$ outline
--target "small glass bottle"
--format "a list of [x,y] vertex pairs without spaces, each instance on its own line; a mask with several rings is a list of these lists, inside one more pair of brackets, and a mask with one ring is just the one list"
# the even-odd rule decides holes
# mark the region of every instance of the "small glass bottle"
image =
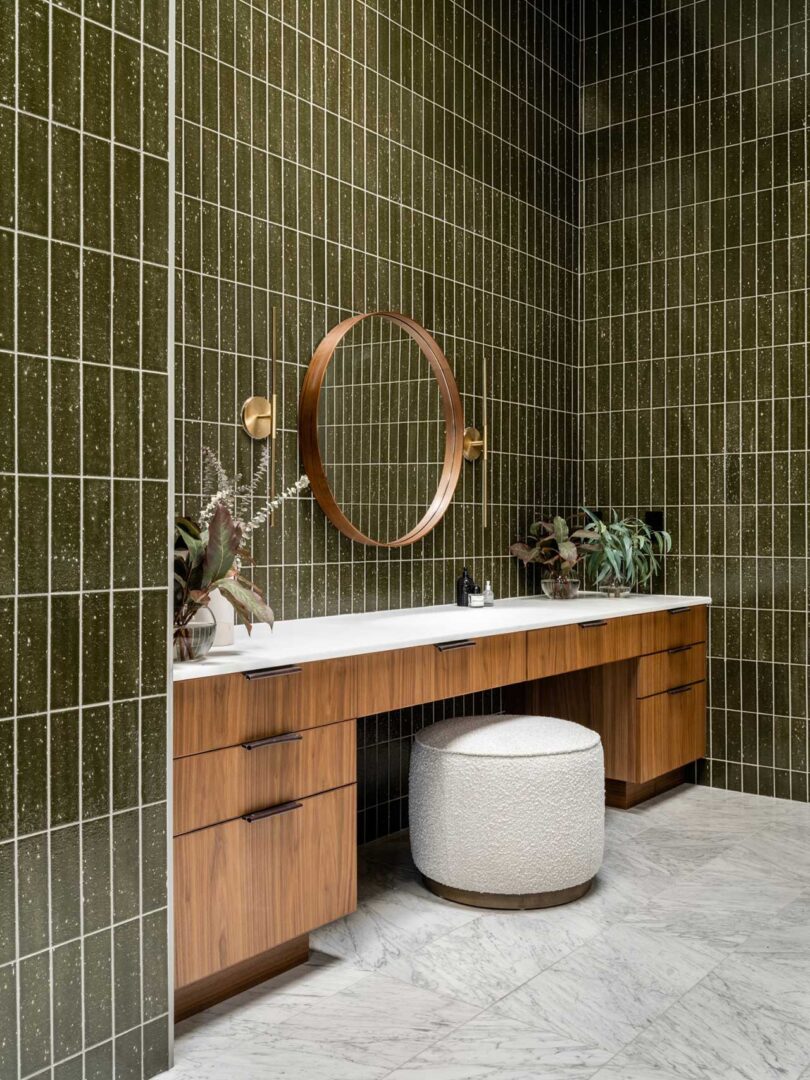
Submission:
[[484,606],[491,607],[495,605],[495,600],[494,593],[491,586],[491,582],[487,579],[483,593]]

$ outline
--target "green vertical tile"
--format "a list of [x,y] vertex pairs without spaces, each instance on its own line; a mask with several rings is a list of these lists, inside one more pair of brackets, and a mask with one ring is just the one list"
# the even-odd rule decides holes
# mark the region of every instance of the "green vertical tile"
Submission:
[[143,257],[152,263],[167,264],[168,244],[169,171],[167,161],[145,156],[143,162],[144,173],[143,238]]
[[140,458],[140,412],[138,405],[141,395],[141,377],[138,372],[116,370],[113,375],[113,474],[118,477],[138,477],[141,471]]
[[19,356],[17,364],[17,422],[22,430],[32,433],[32,437],[18,440],[19,451],[18,456],[19,471],[25,473],[48,473],[48,443],[42,419],[47,416],[49,388],[49,364],[45,358]]
[[20,113],[18,118],[18,222],[21,229],[44,236],[48,234],[48,214],[49,200],[48,189],[49,167],[49,131],[47,121]]
[[19,593],[43,593],[49,590],[49,554],[48,549],[49,527],[49,481],[44,477],[23,476],[18,477],[17,490],[18,534],[17,543],[27,551],[26,559],[20,559],[17,584]]
[[48,603],[46,597],[30,596],[19,598],[17,604],[17,711],[21,715],[44,711],[47,707],[48,665],[47,648],[49,626],[48,619]]
[[168,1011],[168,939],[167,908],[147,915],[143,918],[143,986],[144,990],[143,1009],[144,1022],[162,1015]]
[[82,755],[81,768],[82,809],[85,818],[95,817],[108,812],[110,808],[109,777],[110,711],[106,705],[83,709],[81,716],[81,751]]
[[132,918],[138,914],[140,901],[139,891],[140,883],[140,857],[139,814],[136,809],[113,816],[113,894],[114,918],[116,922]]
[[166,699],[161,697],[142,699],[141,706],[141,796],[143,803],[155,802],[166,798]]
[[50,706],[55,709],[71,708],[79,705],[80,683],[79,677],[81,646],[80,610],[79,596],[75,594],[55,594],[51,600],[50,673]]
[[19,965],[20,1059],[21,1075],[25,1076],[49,1065],[51,1060],[50,1017],[50,982],[49,957],[46,952],[21,960]]
[[99,592],[84,595],[82,603],[82,653],[83,657],[82,678],[82,700],[88,704],[104,701],[108,698],[110,689],[109,670],[109,658],[111,645],[110,624],[110,597],[108,593]]
[[118,699],[138,696],[140,689],[140,668],[142,660],[142,650],[145,646],[140,637],[140,595],[136,592],[118,592],[113,594],[113,613],[112,617],[113,635],[112,649],[113,667],[113,697]]
[[113,1043],[109,1041],[93,1047],[84,1054],[84,1080],[109,1080],[113,1075]]
[[132,1031],[116,1037],[115,1044],[116,1080],[141,1080],[142,1074],[141,1051],[141,1031]]
[[83,588],[88,589],[101,589],[109,585],[110,574],[110,531],[112,526],[113,512],[111,497],[111,483],[106,480],[85,479],[84,484],[83,521]]
[[11,106],[15,105],[16,55],[16,12],[13,4],[0,5],[0,103]]
[[76,478],[61,477],[54,482],[53,489],[58,495],[51,507],[52,548],[50,565],[51,587],[54,591],[77,591],[81,584],[81,481]]
[[50,723],[50,821],[52,827],[79,820],[80,771],[79,748],[80,723],[78,710],[51,714]]
[[[138,480],[116,480],[113,484],[113,495],[115,510],[112,523],[113,580],[118,588],[137,588],[140,583],[138,560],[132,558],[132,551],[142,550],[147,536],[142,537],[140,519],[142,482]],[[126,471],[116,464],[116,472],[120,475]],[[165,541],[162,548],[165,557],[166,546]],[[137,431],[133,437],[138,441]],[[121,403],[125,408],[125,398]]]
[[165,557],[167,542],[168,498],[168,486],[162,482],[142,481],[140,485],[142,493],[142,523],[138,521],[133,534],[141,536],[141,564],[140,569],[144,587],[162,587],[166,579],[166,562]]
[[72,243],[79,243],[81,239],[80,201],[81,197],[81,136],[71,129],[54,126],[51,131],[52,148],[51,155],[51,229],[54,238]]
[[61,1062],[53,1068],[53,1080],[85,1080],[85,1075],[83,1059],[81,1053],[77,1056]]
[[149,454],[144,456],[143,467],[143,474],[146,478],[163,479],[168,475],[168,389],[165,375],[144,372],[142,379],[142,405],[144,445],[149,447]]
[[51,833],[51,890],[52,902],[51,919],[53,943],[63,942],[79,936],[81,932],[81,863],[79,845],[79,827],[74,825],[63,828],[54,829]]
[[144,60],[143,92],[144,96],[144,151],[167,159],[168,154],[170,126],[168,112],[168,59],[167,54],[150,49],[144,49]]
[[140,980],[141,968],[140,953],[141,943],[140,924],[137,919],[114,928],[114,1011],[116,1032],[125,1032],[141,1022]]
[[44,355],[48,353],[48,245],[46,240],[21,234],[18,238],[17,291],[17,332],[19,349],[23,352]]
[[[112,938],[109,929],[96,934],[89,934],[84,941],[84,1001],[85,1044],[89,1046],[100,1043],[109,1038],[112,1032]],[[97,1074],[105,1080],[110,1080],[111,1071]],[[93,1075],[89,1066],[89,1054],[86,1060],[88,1075]],[[105,1054],[103,1060],[108,1060]]]
[[169,1068],[169,1039],[170,1021],[164,1017],[145,1024],[143,1031],[143,1077],[153,1077]]
[[49,5],[42,0],[18,0],[18,70],[19,74],[18,91],[18,104],[21,109],[47,117],[48,113],[49,71]]
[[84,21],[84,71],[93,71],[93,78],[84,80],[84,127],[86,131],[103,138],[109,138],[111,130],[111,105],[112,35],[105,26],[99,26],[91,21]]
[[137,42],[121,35],[115,35],[113,48],[114,56],[114,128],[116,141],[136,148],[140,146],[141,92],[142,75],[141,70],[141,50]]
[[108,370],[92,365],[83,365],[82,377],[83,391],[83,471],[91,476],[110,475],[110,376]]
[[159,803],[142,809],[142,911],[148,912],[166,905],[167,850],[166,827],[166,804]]
[[8,964],[0,968],[0,1067],[4,1076],[14,1077],[18,1075],[17,1030],[18,1001],[17,992],[17,974],[16,965]]
[[52,118],[57,122],[77,128],[81,126],[81,36],[82,30],[80,18],[54,6],[52,10],[53,41],[52,46],[53,53],[51,69],[52,77]]
[[[16,955],[15,878],[14,843],[2,843],[0,847],[0,973],[4,966],[14,960]],[[3,1060],[2,1046],[4,1034],[0,1034],[0,1065]],[[0,980],[0,1002],[2,1002],[2,984]],[[0,1031],[2,1031],[2,1020],[0,1020]]]
[[48,865],[47,850],[47,837],[43,832],[34,836],[26,837],[18,841],[18,927],[20,955],[26,955],[48,947],[49,941]]
[[111,916],[110,845],[110,821],[106,817],[85,822],[82,828],[82,876],[84,933],[91,933],[110,924]]
[[113,162],[113,191],[114,253],[138,259],[140,252],[141,175],[141,156],[135,151],[122,147],[115,147]]
[[109,250],[111,230],[110,197],[111,185],[111,165],[109,144],[85,135],[82,146],[83,190],[83,207],[82,226],[84,243],[91,247]]
[[137,700],[116,702],[113,706],[113,722],[112,742],[113,746],[112,787],[113,810],[118,811],[137,805],[139,797],[139,708]]
[[[66,361],[50,360],[50,415],[52,436],[51,449],[51,471],[58,475],[78,475],[80,470],[80,368],[78,364]],[[73,504],[74,499],[64,500]]]
[[83,251],[83,304],[82,337],[83,360],[109,364],[111,355],[110,337],[111,333],[111,257],[105,254],[92,251]]
[[141,651],[141,692],[145,694],[164,694],[168,676],[166,648],[167,626],[166,597],[165,589],[145,589],[141,596],[141,618],[140,629]]
[[82,956],[81,943],[76,940],[53,950],[53,1048],[55,1060],[61,1060],[75,1054],[81,1050],[82,1036]]
[[15,302],[16,259],[14,247],[14,238],[11,232],[5,231],[0,231],[0,348],[10,349],[14,346]]
[[17,723],[17,827],[20,834],[37,832],[47,828],[48,822],[47,788],[48,784],[47,765],[47,718],[43,716],[20,717]]
[[54,356],[69,358],[78,358],[80,353],[80,254],[78,249],[61,243],[52,243],[51,248],[51,287],[50,291],[51,311],[51,351]]
[[168,367],[168,316],[167,297],[168,275],[165,269],[145,264],[142,268],[143,313],[141,330],[142,334],[142,343],[141,364],[146,370],[166,371]]
[[[139,264],[132,260],[116,258],[114,262],[113,297],[113,360],[115,364],[136,368],[139,364],[140,344],[140,271]],[[137,417],[137,410],[132,407],[132,411]],[[133,407],[137,398],[133,402]]]

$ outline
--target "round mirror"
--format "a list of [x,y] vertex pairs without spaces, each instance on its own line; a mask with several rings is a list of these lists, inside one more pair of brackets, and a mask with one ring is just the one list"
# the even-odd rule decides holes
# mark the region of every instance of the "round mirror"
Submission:
[[351,317],[332,329],[316,349],[304,380],[300,405],[300,440],[303,462],[315,496],[330,521],[349,538],[372,546],[397,547],[413,543],[427,535],[442,518],[452,499],[460,472],[464,428],[461,401],[451,369],[435,340],[417,322],[401,314],[383,312]]

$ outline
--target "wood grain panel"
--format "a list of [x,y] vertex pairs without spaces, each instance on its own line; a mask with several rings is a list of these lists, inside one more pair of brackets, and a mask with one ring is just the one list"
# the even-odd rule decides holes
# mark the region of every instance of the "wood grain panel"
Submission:
[[704,756],[706,749],[706,696],[705,683],[697,683],[685,688],[680,692],[670,692],[638,700],[638,731],[637,776],[625,778],[641,783],[669,772]]
[[526,676],[526,635],[521,632],[467,639],[356,657],[356,715],[361,716],[470,693],[523,681]]
[[300,801],[287,811],[249,823],[240,819],[177,837],[174,843],[175,935],[175,986],[183,987],[274,948],[354,910],[356,903],[356,788],[352,785]]
[[707,638],[707,628],[708,608],[704,605],[694,607],[674,607],[668,610],[655,612],[644,615],[643,647],[639,652],[646,653],[653,653],[684,645],[705,642]]
[[565,626],[529,631],[527,635],[527,676],[530,680],[619,661],[639,655],[642,651],[643,626],[646,616],[637,615],[603,620],[589,620]]
[[283,741],[246,748],[242,745],[174,759],[174,830],[176,835],[235,818],[254,810],[310,796],[319,792],[353,783],[356,778],[356,724],[354,719],[338,723],[272,737]]
[[178,757],[212,750],[263,737],[353,718],[358,714],[353,709],[353,670],[355,658],[348,657],[296,665],[285,665],[252,672],[193,679],[176,683],[174,687],[174,756]]
[[697,644],[677,646],[669,650],[644,656],[639,659],[636,691],[637,697],[646,697],[704,679],[706,674],[706,649],[703,642]]

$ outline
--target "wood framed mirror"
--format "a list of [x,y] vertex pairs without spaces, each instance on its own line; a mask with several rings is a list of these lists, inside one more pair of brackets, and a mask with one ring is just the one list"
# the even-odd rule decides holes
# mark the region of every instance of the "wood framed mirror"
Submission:
[[373,312],[348,318],[335,326],[317,346],[303,382],[299,412],[299,438],[304,467],[315,497],[331,523],[350,539],[369,546],[393,548],[408,546],[427,536],[443,517],[453,499],[461,468],[464,432],[462,401],[450,365],[434,338],[414,319],[396,312]]

